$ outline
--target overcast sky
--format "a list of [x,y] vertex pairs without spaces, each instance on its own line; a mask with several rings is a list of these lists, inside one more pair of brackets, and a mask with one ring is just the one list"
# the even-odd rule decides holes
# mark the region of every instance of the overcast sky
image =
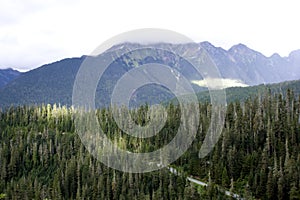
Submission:
[[37,67],[41,65],[68,57],[76,57],[89,54],[100,44],[110,38],[120,33],[140,28],[160,28],[172,30],[184,34],[197,42],[208,41],[214,45],[227,49],[235,44],[242,43],[253,49],[262,52],[265,56],[270,56],[276,52],[283,56],[287,56],[292,50],[300,49],[300,22],[299,1],[295,0],[190,0],[181,1],[171,0],[153,0],[149,1],[137,0],[94,0],[0,0],[0,68],[15,68],[23,71]]

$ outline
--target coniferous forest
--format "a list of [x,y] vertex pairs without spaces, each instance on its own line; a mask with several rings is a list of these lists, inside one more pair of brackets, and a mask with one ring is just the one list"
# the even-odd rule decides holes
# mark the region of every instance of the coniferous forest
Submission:
[[[287,90],[284,95],[267,92],[263,95],[249,98],[244,101],[236,101],[228,104],[223,133],[213,151],[206,158],[199,159],[198,153],[210,123],[211,105],[207,102],[199,103],[200,112],[199,117],[200,121],[196,138],[190,147],[172,166],[181,173],[173,174],[166,168],[157,171],[146,173],[125,173],[107,167],[88,153],[75,131],[73,113],[73,108],[58,105],[26,106],[9,107],[0,111],[0,199],[144,199],[234,199],[224,193],[229,191],[244,199],[274,199],[283,200],[288,199],[295,200],[300,198],[300,98],[294,95],[293,91]],[[166,106],[168,118],[164,127],[159,134],[154,137],[145,139],[131,137],[120,130],[114,121],[109,107],[97,110],[100,122],[104,128],[108,137],[126,150],[145,152],[157,149],[168,143],[174,136],[179,125],[180,107],[175,104],[170,104]],[[149,106],[145,105],[131,110],[137,124],[146,125],[148,117],[147,113]],[[187,180],[187,176],[206,182],[208,186],[200,186]],[[122,143],[118,138],[123,137]]]

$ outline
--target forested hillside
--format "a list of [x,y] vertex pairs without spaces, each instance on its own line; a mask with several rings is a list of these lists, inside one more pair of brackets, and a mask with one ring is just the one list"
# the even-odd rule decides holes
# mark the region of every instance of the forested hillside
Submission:
[[16,70],[14,70],[10,68],[6,69],[0,69],[0,88],[2,88],[10,82],[20,76],[22,73]]
[[[207,103],[199,103],[200,109],[199,117],[200,123],[197,136],[189,150],[175,162],[171,165],[180,171],[180,175],[175,175],[164,169],[155,172],[139,174],[124,173],[106,167],[89,154],[75,133],[73,109],[64,106],[50,105],[34,107],[25,106],[11,107],[0,112],[0,198],[15,199],[225,199],[229,198],[224,193],[225,189],[238,194],[245,199],[300,199],[300,99],[294,97],[293,91],[287,90],[286,95],[276,93],[266,92],[263,96],[250,98],[242,102],[237,101],[228,104],[226,118],[222,136],[212,152],[205,158],[199,160],[198,153],[210,122],[211,105]],[[122,148],[130,151],[139,152],[152,151],[161,147],[169,142],[177,131],[181,112],[178,106],[170,104],[167,107],[168,117],[165,127],[154,137],[146,139],[131,137],[121,131],[113,120],[110,108],[98,110],[99,121],[104,130],[110,130],[105,133]],[[144,126],[147,122],[147,105],[131,111],[137,123]],[[208,183],[208,187],[196,186],[186,180],[186,174]]]

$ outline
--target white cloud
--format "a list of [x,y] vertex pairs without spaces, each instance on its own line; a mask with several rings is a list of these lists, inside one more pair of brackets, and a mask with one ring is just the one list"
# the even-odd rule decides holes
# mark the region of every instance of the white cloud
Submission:
[[199,80],[195,80],[191,81],[192,83],[197,85],[201,87],[208,87],[209,84],[210,89],[222,89],[232,87],[245,87],[250,86],[244,83],[240,80],[236,79],[224,79],[210,78],[206,78],[208,79]]
[[232,0],[225,1],[221,0],[168,1],[153,0],[148,2],[136,0],[118,1],[74,0],[1,0],[0,5],[0,67],[29,68],[37,67],[41,64],[57,60],[66,57],[80,56],[92,52],[99,44],[112,37],[123,32],[139,28],[163,28],[176,31],[194,39],[198,42],[205,40],[212,42],[214,45],[228,48],[237,43],[242,43],[269,56],[276,52],[286,57],[290,51],[300,48],[298,21],[300,15],[298,1],[288,0],[267,0],[263,1],[255,0],[248,1]]

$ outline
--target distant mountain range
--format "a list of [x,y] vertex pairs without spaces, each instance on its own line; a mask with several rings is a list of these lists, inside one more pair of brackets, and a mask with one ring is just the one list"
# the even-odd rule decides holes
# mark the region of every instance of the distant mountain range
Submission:
[[[42,66],[25,73],[21,73],[13,70],[0,70],[0,106],[5,106],[13,104],[31,104],[56,103],[72,105],[72,98],[73,84],[78,70],[81,64],[87,56],[83,56],[79,58],[69,58]],[[208,42],[203,42],[196,45],[205,49],[209,54],[219,69],[221,76],[227,84],[223,87],[246,86],[252,86],[262,84],[268,84],[300,79],[300,50],[292,51],[288,57],[282,57],[277,54],[268,57],[241,44],[236,45],[227,50],[214,46]],[[177,70],[185,76],[193,85],[195,90],[199,92],[206,90],[205,85],[202,80],[203,78],[197,74],[190,64],[184,60],[176,58],[176,56],[168,52],[161,52],[154,55],[153,52],[148,55],[147,45],[128,43],[123,43],[115,46],[94,58],[88,57],[91,59],[104,60],[108,58],[115,58],[119,56],[116,53],[118,49],[123,48],[130,49],[134,47],[139,47],[145,50],[132,52],[136,55],[133,59],[127,56],[122,56],[116,59],[105,72],[98,85],[96,92],[96,106],[106,106],[110,103],[110,99],[114,86],[117,82],[127,71],[136,67],[142,64],[153,63],[165,64]],[[146,101],[150,103],[155,103],[169,99],[175,96],[164,88],[156,86],[143,87],[132,99],[133,104]],[[190,44],[173,44],[157,43],[155,47],[162,48],[168,47],[176,48],[180,48],[187,52],[191,49],[195,47]],[[102,63],[98,63],[100,68]]]
[[296,50],[290,53],[289,57],[281,57],[276,53],[269,57],[264,56],[262,53],[253,50],[242,44],[239,44],[232,47],[227,51],[221,48],[217,48],[207,42],[200,43],[208,52],[218,67],[223,78],[237,79],[248,85],[256,85],[264,83],[277,83],[289,80],[296,80],[300,79],[300,50]]

